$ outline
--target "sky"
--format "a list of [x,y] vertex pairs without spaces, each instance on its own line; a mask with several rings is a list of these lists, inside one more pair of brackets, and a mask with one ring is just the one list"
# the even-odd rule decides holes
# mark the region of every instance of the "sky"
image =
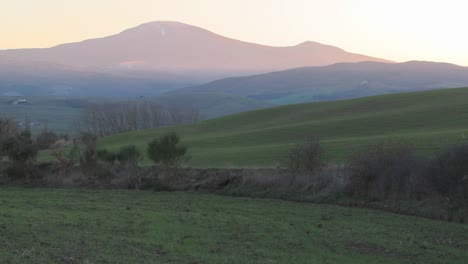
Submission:
[[13,0],[0,0],[0,49],[48,47],[64,43],[80,41],[85,39],[108,36],[143,23],[160,20],[181,22],[201,27],[225,36],[245,41],[274,46],[291,46],[307,41],[314,41],[339,47],[348,51],[398,61],[423,60],[448,62],[468,66],[468,21],[466,17],[468,6],[468,0],[259,0]]

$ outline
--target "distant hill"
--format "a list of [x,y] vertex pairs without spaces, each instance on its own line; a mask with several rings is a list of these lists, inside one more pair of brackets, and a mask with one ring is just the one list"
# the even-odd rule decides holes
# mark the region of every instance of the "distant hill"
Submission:
[[468,88],[463,88],[376,96],[342,101],[300,104],[277,107],[243,113],[205,121],[193,125],[141,131],[104,138],[100,142],[100,147],[115,150],[124,145],[135,144],[143,151],[149,141],[171,131],[180,133],[183,143],[189,147],[192,165],[205,167],[246,166],[273,166],[285,158],[289,150],[294,144],[314,135],[321,139],[329,159],[340,161],[346,160],[357,151],[368,144],[390,139],[401,139],[413,144],[423,153],[430,153],[439,147],[458,142],[467,142],[468,138]]
[[207,93],[214,92],[246,97],[272,103],[283,104],[344,99],[389,93],[406,92],[433,89],[468,86],[468,68],[446,63],[423,62],[413,61],[404,63],[382,63],[374,62],[342,63],[321,67],[307,67],[246,77],[229,78],[216,81],[200,86],[179,90],[179,92],[200,92]]
[[88,69],[79,67],[50,62],[40,61],[30,61],[0,54],[0,96],[8,95],[29,96],[48,96],[52,95],[69,96],[102,97],[137,97],[140,95],[157,95],[161,93],[188,86],[194,83],[186,83],[181,80],[177,81],[161,79],[140,77],[108,72],[92,71]]

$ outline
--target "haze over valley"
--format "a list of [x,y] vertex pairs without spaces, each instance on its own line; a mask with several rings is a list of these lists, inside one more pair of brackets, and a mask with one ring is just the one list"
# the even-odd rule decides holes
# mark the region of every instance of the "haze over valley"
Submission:
[[204,118],[209,118],[276,105],[335,100],[390,93],[468,86],[468,68],[450,64],[415,61],[403,63],[346,52],[339,48],[310,41],[287,47],[274,47],[245,42],[225,37],[201,28],[177,22],[162,21],[146,23],[111,36],[55,46],[50,48],[28,49],[13,49],[0,51],[0,93],[5,96],[56,96],[79,97],[104,97],[118,100],[135,99],[144,96],[170,107],[183,105],[200,110]]

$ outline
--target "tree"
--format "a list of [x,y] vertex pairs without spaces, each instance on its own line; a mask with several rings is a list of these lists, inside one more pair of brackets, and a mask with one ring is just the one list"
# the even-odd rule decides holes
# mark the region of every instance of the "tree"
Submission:
[[173,132],[162,137],[154,140],[149,143],[147,152],[150,159],[157,164],[161,165],[165,169],[169,170],[175,173],[181,166],[185,156],[187,152],[187,147],[183,146],[179,144],[180,138],[177,134]]
[[3,145],[3,143],[13,137],[19,134],[19,130],[17,126],[15,121],[13,119],[9,118],[0,117],[0,145],[4,146]]
[[11,163],[10,172],[10,176],[21,177],[25,178],[29,180],[31,175],[32,169],[36,160],[38,150],[37,146],[32,139],[30,131],[26,130],[22,132],[5,140],[2,145],[2,152],[6,154]]

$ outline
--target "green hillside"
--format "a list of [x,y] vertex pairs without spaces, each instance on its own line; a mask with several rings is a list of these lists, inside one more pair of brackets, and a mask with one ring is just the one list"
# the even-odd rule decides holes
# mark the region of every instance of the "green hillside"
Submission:
[[153,99],[159,104],[168,107],[189,108],[198,109],[203,118],[211,118],[223,116],[231,114],[265,108],[275,106],[272,104],[244,97],[219,93],[187,92],[180,93],[176,92],[165,93]]
[[402,139],[414,143],[422,152],[429,153],[438,147],[465,140],[465,131],[468,137],[468,88],[461,88],[423,92],[386,95],[342,101],[291,105],[243,113],[206,121],[193,125],[136,132],[105,138],[100,141],[100,147],[114,150],[124,145],[135,144],[144,150],[148,141],[170,131],[179,132],[184,142],[190,149],[191,165],[206,167],[245,166],[273,166],[284,158],[291,146],[313,134],[319,137],[327,151],[328,159],[341,161],[347,159],[355,151],[369,143],[390,139]]
[[[66,133],[70,134],[74,133],[73,122],[79,118],[83,110],[83,106],[72,104],[75,102],[87,101],[84,99],[75,99],[63,97],[47,96],[10,97],[8,96],[2,96],[0,99],[0,112],[2,116],[10,117],[19,122],[23,122],[27,119],[36,124],[30,128],[34,134],[43,130],[45,127],[58,133]],[[27,100],[27,104],[13,104],[12,102],[21,99]]]

